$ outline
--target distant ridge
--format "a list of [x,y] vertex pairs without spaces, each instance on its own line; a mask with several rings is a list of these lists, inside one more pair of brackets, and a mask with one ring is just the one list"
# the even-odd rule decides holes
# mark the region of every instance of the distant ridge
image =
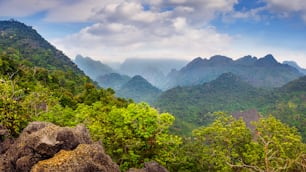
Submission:
[[296,62],[292,61],[284,61],[283,64],[286,64],[291,66],[295,68],[300,72],[305,75],[306,75],[306,69],[303,68],[299,66]]
[[240,77],[241,79],[254,86],[257,87],[269,88],[280,87],[289,82],[303,75],[299,71],[291,66],[284,64],[279,63],[271,54],[269,54],[259,59],[251,56],[246,56],[241,58],[237,60],[233,60],[228,57],[219,55],[213,56],[208,59],[202,59],[201,57],[197,57],[180,70],[178,71],[172,71],[168,76],[167,81],[167,85],[169,89],[176,86],[189,86],[196,85],[212,81],[222,74],[230,72]]
[[101,87],[106,88],[111,88],[116,91],[117,91],[125,84],[131,79],[130,77],[126,75],[122,75],[117,73],[108,73],[110,74],[101,75],[103,76],[98,76],[96,80]]
[[77,55],[75,58],[74,62],[78,65],[78,67],[84,71],[91,79],[96,80],[97,78],[98,77],[107,74],[112,73],[115,71],[107,65],[102,63],[101,61],[97,61],[92,59],[89,57],[84,57],[80,55]]

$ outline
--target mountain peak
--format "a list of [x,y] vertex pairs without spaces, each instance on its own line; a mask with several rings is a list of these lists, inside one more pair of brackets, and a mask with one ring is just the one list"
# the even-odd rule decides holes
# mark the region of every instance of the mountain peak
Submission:
[[143,101],[151,103],[154,101],[161,92],[162,91],[155,87],[144,78],[143,77],[139,75],[136,75],[132,78],[120,88],[121,89],[117,91],[117,95],[121,97],[127,98],[131,98],[135,101],[138,102]]
[[272,56],[274,55],[269,54],[265,56],[266,57],[260,58],[257,62],[257,64],[262,66],[265,65],[277,65],[281,64],[277,62],[277,60]]
[[235,62],[236,64],[245,65],[252,65],[257,61],[257,57],[254,57],[250,55],[246,55],[248,56],[245,56],[236,60]]
[[245,82],[238,76],[230,72],[226,73],[224,73],[222,74],[214,80],[208,83],[204,84],[204,86],[218,89],[222,90],[223,89],[228,89],[230,88],[232,90],[239,91],[239,89],[246,89],[253,88],[251,85]]
[[130,79],[127,83],[123,85],[121,89],[126,88],[133,89],[137,89],[141,90],[145,88],[146,89],[153,89],[160,90],[155,87],[149,82],[144,78],[143,77],[139,75],[136,75]]
[[214,63],[228,63],[234,61],[230,58],[225,56],[220,55],[216,55],[211,57],[210,56],[210,61]]
[[220,75],[220,76],[216,78],[217,79],[213,81],[218,82],[220,81],[223,82],[225,81],[228,82],[230,81],[231,82],[235,82],[240,81],[238,82],[243,81],[238,76],[230,72],[226,73],[224,73]]
[[197,68],[202,66],[206,64],[204,63],[208,60],[207,59],[203,59],[200,57],[198,57],[194,59],[190,62],[183,68],[181,69],[183,70],[187,70]]

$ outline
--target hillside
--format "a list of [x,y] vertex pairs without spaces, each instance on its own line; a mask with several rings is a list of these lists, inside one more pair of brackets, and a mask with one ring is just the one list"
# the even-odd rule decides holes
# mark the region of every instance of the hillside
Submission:
[[84,73],[66,56],[59,50],[58,50],[52,45],[39,35],[36,30],[31,27],[17,21],[12,20],[8,21],[0,21],[0,50],[8,54],[17,54],[21,58],[16,60],[26,60],[32,63],[31,65],[45,68],[51,70],[56,69],[68,72],[71,71],[79,75],[84,75]]
[[117,91],[116,95],[120,97],[129,98],[130,98],[137,102],[142,102],[142,101],[146,102],[151,103],[156,99],[161,92],[162,91],[155,87],[142,77],[142,76],[137,75],[132,78]]
[[274,91],[277,95],[278,93],[278,98],[276,102],[271,106],[270,106],[268,111],[283,122],[295,127],[296,127],[301,134],[303,138],[304,141],[306,141],[306,75],[288,83],[282,87]]
[[260,113],[263,107],[269,106],[271,99],[274,100],[274,96],[268,91],[254,87],[244,81],[239,77],[231,73],[224,73],[214,80],[210,82],[200,85],[185,87],[177,87],[164,92],[157,99],[154,104],[156,106],[164,112],[169,112],[173,114],[179,119],[192,124],[196,126],[209,124],[213,119],[210,113],[217,111],[226,111],[231,112],[244,110],[261,108]]
[[97,61],[92,59],[89,57],[84,57],[80,55],[77,55],[74,61],[80,69],[84,71],[86,75],[87,75],[93,80],[97,80],[97,77],[107,74],[112,73],[115,71],[107,65],[102,63],[101,61]]
[[266,55],[265,57],[257,59],[256,57],[246,56],[237,60],[232,60],[231,58],[224,56],[217,55],[207,59],[203,59],[199,57],[195,59],[189,63],[179,71],[173,71],[169,74],[167,82],[168,88],[174,87],[179,85],[182,86],[188,86],[202,84],[213,80],[223,73],[227,73],[230,72],[238,76],[243,80],[252,85],[256,87],[272,88],[276,87],[280,87],[288,82],[298,78],[303,75],[294,68],[288,65],[278,63],[272,55]]

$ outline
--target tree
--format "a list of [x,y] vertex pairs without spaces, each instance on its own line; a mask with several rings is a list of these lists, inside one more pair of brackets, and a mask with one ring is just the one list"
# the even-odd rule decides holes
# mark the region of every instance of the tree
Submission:
[[188,144],[190,145],[187,156],[191,156],[190,163],[194,164],[193,171],[249,171],[266,172],[289,171],[305,171],[306,167],[305,165],[306,149],[305,144],[301,141],[301,137],[297,132],[295,128],[290,128],[290,127],[271,116],[267,118],[262,118],[253,124],[256,126],[255,133],[252,134],[241,119],[236,120],[232,117],[221,114],[211,125],[193,130],[193,142]]
[[17,136],[26,125],[29,120],[29,115],[25,113],[25,109],[21,105],[22,98],[24,94],[23,90],[19,89],[17,85],[15,85],[14,81],[10,80],[1,79],[0,82],[0,123],[4,128],[8,129],[10,135],[15,136]]
[[120,165],[121,169],[125,170],[132,167],[138,167],[145,162],[152,160],[155,160],[165,165],[169,161],[171,161],[171,154],[182,141],[179,137],[169,134],[168,131],[174,120],[173,116],[167,113],[160,114],[154,109],[147,104],[143,103],[139,104],[131,104],[126,108],[120,108],[112,107],[109,113],[103,113],[103,107],[100,102],[95,102],[90,110],[83,106],[77,109],[80,112],[86,112],[87,116],[79,115],[87,125],[93,135],[94,138],[101,140],[110,156]]
[[261,151],[263,156],[260,160],[256,165],[261,168],[261,171],[267,171],[265,172],[276,171],[284,171],[282,170],[291,171],[305,171],[306,169],[305,161],[306,153],[306,146],[302,141],[301,137],[297,131],[296,128],[292,128],[278,120],[272,116],[267,117],[269,118],[263,118],[259,121],[254,123],[256,127],[255,143],[257,144]]
[[251,145],[251,133],[242,119],[236,120],[231,116],[227,116],[223,113],[219,113],[217,119],[210,125],[206,127],[201,127],[193,131],[194,142],[193,147],[197,149],[196,154],[194,158],[195,164],[197,164],[197,168],[195,171],[234,171],[239,171],[242,167],[237,166],[243,163],[248,163],[259,158],[256,156],[251,157],[247,155],[253,150],[249,148],[253,145]]

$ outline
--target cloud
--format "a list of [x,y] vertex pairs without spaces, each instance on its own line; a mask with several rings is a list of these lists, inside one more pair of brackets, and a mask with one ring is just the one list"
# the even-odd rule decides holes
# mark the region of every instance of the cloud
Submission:
[[32,15],[38,12],[47,11],[52,8],[56,7],[60,4],[60,0],[45,1],[37,0],[21,0],[23,1],[17,0],[0,0],[0,16],[21,17],[23,17]]
[[284,17],[288,17],[294,14],[296,14],[298,15],[306,22],[305,18],[306,14],[306,5],[305,0],[289,0],[291,1],[285,0],[265,0],[265,1],[267,4],[267,8],[271,10],[273,12],[278,14],[279,16]]
[[127,57],[161,57],[192,58],[200,55],[209,56],[217,52],[222,52],[227,49],[232,37],[228,35],[218,33],[213,27],[209,27],[198,29],[196,29],[186,24],[186,20],[183,18],[177,18],[172,20],[172,26],[168,28],[159,28],[157,29],[164,30],[159,32],[167,32],[168,36],[163,36],[160,34],[155,34],[157,28],[147,28],[144,29],[129,25],[114,23],[107,25],[100,23],[95,24],[86,28],[75,34],[62,39],[54,40],[53,43],[72,57],[79,53],[94,57],[117,61]]
[[[208,56],[217,52],[222,52],[230,46],[231,38],[229,35],[220,33],[213,27],[208,22],[216,16],[224,14],[232,11],[236,0],[180,0],[158,1],[135,0],[127,1],[113,0],[115,1],[105,1],[94,8],[91,8],[90,13],[85,14],[94,24],[82,29],[80,32],[53,41],[57,47],[63,50],[72,58],[79,53],[94,57],[113,58],[113,60],[120,60],[127,57],[179,57],[184,58],[188,57],[192,58],[199,55]],[[77,8],[76,6],[70,8]]]
[[304,0],[289,0],[291,1],[285,0],[265,0],[269,8],[273,9],[274,10],[279,12],[283,11],[290,12],[296,11],[294,12],[302,11],[306,11],[306,4]]

